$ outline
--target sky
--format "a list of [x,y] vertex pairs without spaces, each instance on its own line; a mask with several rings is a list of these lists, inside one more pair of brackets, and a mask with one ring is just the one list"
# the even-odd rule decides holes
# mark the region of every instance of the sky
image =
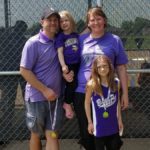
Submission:
[[[88,0],[10,0],[11,23],[11,26],[13,26],[17,20],[23,20],[27,23],[29,27],[40,20],[41,13],[43,9],[47,6],[53,7],[59,10],[67,9],[68,10],[72,13],[73,17],[77,20],[81,19],[85,20],[85,16],[88,6]],[[112,24],[111,25],[119,27],[124,20],[134,20],[137,16],[143,18],[150,19],[150,0],[103,0],[103,8],[108,18],[108,23]],[[0,0],[0,26],[4,26],[5,24],[4,11],[4,0]],[[92,1],[92,5],[95,6],[97,2],[97,0],[90,0]]]

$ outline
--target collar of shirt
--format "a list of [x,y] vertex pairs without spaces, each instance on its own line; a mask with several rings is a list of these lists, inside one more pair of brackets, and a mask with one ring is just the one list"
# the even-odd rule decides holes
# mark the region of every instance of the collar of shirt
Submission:
[[54,39],[50,39],[47,35],[44,34],[42,30],[40,30],[39,35],[39,41],[42,43],[46,44],[52,42],[54,42]]

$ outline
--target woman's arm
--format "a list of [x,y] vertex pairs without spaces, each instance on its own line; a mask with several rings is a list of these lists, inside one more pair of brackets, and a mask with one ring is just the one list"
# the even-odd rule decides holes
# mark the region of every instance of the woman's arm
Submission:
[[129,103],[128,96],[128,77],[126,69],[126,66],[124,65],[118,65],[117,68],[117,73],[121,83],[122,92],[121,99],[121,106],[123,110],[127,108]]

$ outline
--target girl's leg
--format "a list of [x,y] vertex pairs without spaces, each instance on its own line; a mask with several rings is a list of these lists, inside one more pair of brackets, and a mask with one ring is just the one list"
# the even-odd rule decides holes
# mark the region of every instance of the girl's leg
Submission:
[[95,138],[95,146],[96,150],[105,150],[105,143],[103,138]]
[[120,150],[121,146],[123,145],[123,141],[121,139],[119,135],[119,133],[109,136],[106,142],[106,149],[109,150]]

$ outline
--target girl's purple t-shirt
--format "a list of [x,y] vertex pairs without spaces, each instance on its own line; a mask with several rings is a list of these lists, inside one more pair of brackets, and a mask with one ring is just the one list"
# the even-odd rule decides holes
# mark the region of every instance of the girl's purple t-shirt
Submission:
[[[30,70],[34,73],[38,80],[40,81],[48,87],[54,90],[58,96],[60,95],[61,87],[61,75],[57,52],[54,46],[54,40],[49,39],[46,35],[45,36],[41,30],[40,33],[30,38],[26,43],[23,49],[21,61],[20,66]],[[30,100],[32,102],[38,101],[42,101],[46,100],[42,93],[28,83],[27,82],[25,93],[25,99],[26,101]]]
[[118,36],[113,34],[109,33],[106,32],[101,38],[92,38],[90,34],[91,33],[88,33],[84,34],[79,37],[79,43],[81,51],[80,64],[80,66],[78,74],[78,86],[76,90],[76,92],[85,93],[85,87],[90,77],[91,73],[91,68],[94,60],[98,55],[103,54],[109,57],[112,62],[112,63],[114,66],[115,69],[117,65],[126,64],[127,64],[128,60],[124,50],[122,42]]
[[[93,93],[91,99],[92,104],[93,118],[94,132],[94,136],[99,137],[109,136],[115,134],[119,132],[118,121],[117,117],[117,113],[118,95],[118,90],[115,92],[110,92],[109,96],[108,97],[108,92],[109,88],[105,86],[102,85],[103,96],[104,98],[103,100],[102,97],[98,95]],[[108,118],[104,118],[103,115],[104,111],[108,112],[109,114]]]
[[67,64],[72,64],[79,63],[80,59],[80,52],[79,47],[78,34],[74,32],[70,34],[65,34],[63,32],[59,33],[59,34],[56,40],[56,48],[64,47],[63,48],[63,52],[66,65]]

